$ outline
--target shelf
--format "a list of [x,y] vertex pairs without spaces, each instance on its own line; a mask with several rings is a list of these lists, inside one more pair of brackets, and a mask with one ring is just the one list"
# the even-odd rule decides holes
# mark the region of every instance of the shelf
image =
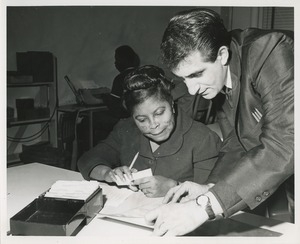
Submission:
[[35,87],[42,86],[50,86],[54,84],[53,82],[33,82],[31,83],[9,83],[8,82],[7,87],[32,87],[37,86]]
[[26,120],[19,120],[16,118],[9,120],[8,119],[8,123],[7,126],[9,127],[25,125],[31,124],[35,124],[47,122],[50,120],[50,117],[46,117],[48,118],[41,118]]

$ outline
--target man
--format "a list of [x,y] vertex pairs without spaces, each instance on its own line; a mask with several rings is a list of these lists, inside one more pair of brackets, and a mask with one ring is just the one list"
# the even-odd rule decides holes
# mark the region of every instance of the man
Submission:
[[[126,45],[121,45],[115,49],[115,66],[119,73],[114,79],[112,85],[111,92],[104,97],[104,101],[108,108],[108,111],[103,111],[95,113],[93,117],[94,121],[95,135],[95,141],[97,142],[106,138],[120,119],[129,117],[129,114],[122,104],[123,100],[122,101],[123,92],[124,88],[123,87],[124,80],[127,75],[140,65],[140,59],[138,55],[130,46]],[[85,127],[85,124],[82,124],[82,127]]]
[[[294,55],[293,38],[282,32],[256,29],[236,30],[229,33],[225,28],[219,15],[211,10],[203,9],[195,9],[186,12],[182,12],[172,18],[164,34],[161,46],[163,61],[174,74],[183,79],[188,88],[190,94],[200,94],[206,99],[217,99],[221,105],[218,114],[218,118],[224,139],[218,160],[207,185],[200,185],[190,182],[184,183],[170,190],[163,201],[167,204],[146,214],[146,220],[155,222],[154,235],[182,235],[194,230],[209,219],[213,219],[218,215],[228,217],[247,206],[252,210],[270,197],[282,183],[294,175]],[[175,202],[181,199],[180,203]]]

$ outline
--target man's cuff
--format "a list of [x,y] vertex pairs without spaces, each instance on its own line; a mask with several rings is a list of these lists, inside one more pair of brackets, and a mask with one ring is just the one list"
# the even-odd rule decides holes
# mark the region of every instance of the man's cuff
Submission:
[[223,210],[220,204],[215,196],[212,192],[208,191],[208,192],[203,195],[207,195],[205,196],[209,197],[211,205],[213,211],[216,216],[223,214]]
[[[242,200],[242,198],[238,195],[233,187],[225,182],[221,180],[216,184],[209,190],[215,198],[221,207],[223,211],[223,216],[228,217],[237,212],[247,207],[246,203]],[[217,208],[216,211],[220,211]]]

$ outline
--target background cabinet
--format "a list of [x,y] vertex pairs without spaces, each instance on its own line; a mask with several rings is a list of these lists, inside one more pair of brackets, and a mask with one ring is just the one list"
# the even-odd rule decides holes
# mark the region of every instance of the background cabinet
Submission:
[[[23,64],[18,64],[18,71],[12,75],[8,73],[7,92],[7,161],[8,165],[19,161],[19,153],[22,153],[22,145],[32,145],[44,141],[49,142],[51,146],[56,146],[57,124],[56,126],[57,92],[56,59],[51,53],[46,52],[27,52],[22,55],[23,61],[27,66],[24,70]],[[24,108],[18,108],[17,110],[16,103],[17,99],[25,99],[18,102],[21,102],[21,107],[23,101],[34,101],[32,108],[28,108],[23,104]],[[32,81],[24,80],[22,82],[22,77],[29,77],[32,75]],[[45,72],[44,66],[46,66],[50,66],[52,67]],[[29,61],[23,58],[29,53]],[[43,62],[45,53],[47,57],[46,62]],[[31,60],[33,56],[37,60]]]

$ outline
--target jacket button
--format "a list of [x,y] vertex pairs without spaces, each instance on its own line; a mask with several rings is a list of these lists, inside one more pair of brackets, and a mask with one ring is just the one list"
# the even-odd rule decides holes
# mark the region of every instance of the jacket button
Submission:
[[149,164],[152,165],[154,163],[153,160],[149,160]]
[[255,199],[258,203],[259,202],[262,200],[262,197],[260,196],[256,196]]
[[267,197],[271,194],[267,191],[265,191],[264,193],[263,191],[263,196]]

